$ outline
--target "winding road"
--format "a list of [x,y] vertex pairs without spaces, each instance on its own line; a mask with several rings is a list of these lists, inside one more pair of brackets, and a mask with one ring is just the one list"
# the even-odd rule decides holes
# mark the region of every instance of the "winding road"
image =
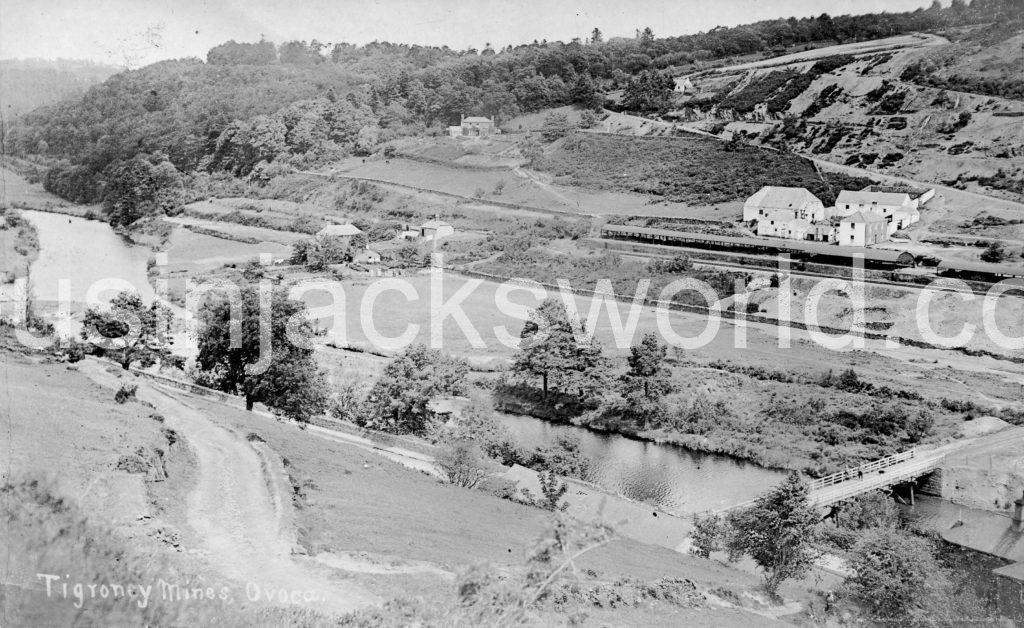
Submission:
[[[187,501],[187,520],[201,540],[200,552],[214,569],[238,585],[232,588],[237,603],[285,605],[297,604],[330,614],[344,614],[363,607],[380,604],[381,600],[360,586],[332,576],[332,569],[317,562],[292,555],[297,548],[290,493],[279,458],[266,455],[237,435],[217,425],[178,396],[173,396],[138,378],[137,398],[154,406],[165,418],[165,424],[185,438],[197,458],[197,483]],[[120,384],[119,378],[107,371],[102,363],[87,360],[81,363],[81,370],[102,385],[116,389]]]

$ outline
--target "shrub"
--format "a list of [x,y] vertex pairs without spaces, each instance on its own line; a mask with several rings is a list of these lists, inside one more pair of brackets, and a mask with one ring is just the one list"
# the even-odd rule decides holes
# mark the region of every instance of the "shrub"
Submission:
[[465,440],[460,440],[443,447],[436,458],[435,463],[448,482],[466,488],[473,488],[486,477],[487,473],[486,465],[483,460],[479,447],[471,441]]
[[538,474],[538,479],[540,483],[542,498],[534,504],[549,511],[565,511],[568,507],[568,503],[560,503],[560,501],[567,491],[568,487],[564,482],[560,481],[556,475],[550,471],[544,471]]
[[116,392],[114,398],[117,403],[123,404],[136,398],[137,386],[138,385],[123,383]]
[[1002,243],[998,241],[992,241],[985,250],[980,255],[980,260],[990,263],[1000,263],[1006,260],[1008,254]]
[[711,553],[723,549],[722,542],[725,534],[724,523],[719,514],[711,513],[703,517],[697,514],[693,516],[694,529],[691,535],[692,546],[689,552],[704,558],[709,558]]
[[531,466],[562,476],[584,478],[591,462],[582,453],[579,439],[572,436],[562,435],[557,438],[554,444],[535,450]]

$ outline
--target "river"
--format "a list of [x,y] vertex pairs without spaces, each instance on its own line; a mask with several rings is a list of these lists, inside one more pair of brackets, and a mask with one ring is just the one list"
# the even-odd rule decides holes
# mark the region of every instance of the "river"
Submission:
[[[558,435],[571,435],[579,438],[583,452],[592,462],[587,480],[632,499],[652,503],[674,512],[698,512],[742,502],[754,497],[781,480],[782,474],[724,456],[695,453],[679,447],[635,440],[618,435],[602,434],[569,425],[558,425],[528,417],[503,415],[502,420],[524,445],[533,446],[552,443]],[[24,214],[39,229],[40,255],[32,265],[34,294],[45,312],[59,299],[58,282],[64,278],[70,282],[72,311],[81,311],[90,286],[101,280],[123,280],[135,288],[147,303],[155,299],[155,293],[147,279],[146,266],[151,253],[147,247],[131,245],[112,231],[106,223],[57,214],[25,210]],[[101,302],[114,297],[116,290],[99,296]]]
[[631,499],[655,504],[673,513],[704,512],[744,502],[757,496],[784,479],[784,473],[767,469],[726,456],[695,452],[677,446],[633,439],[619,435],[601,433],[571,425],[553,423],[531,417],[516,415],[500,415],[501,421],[524,446],[534,447],[553,443],[560,436],[570,436],[579,439],[582,453],[590,462],[586,480]]
[[[85,304],[89,288],[101,280],[114,280],[130,284],[148,304],[155,299],[155,292],[147,279],[147,262],[151,254],[147,247],[129,245],[105,223],[61,214],[27,210],[21,210],[22,214],[36,226],[39,234],[40,249],[38,259],[30,266],[35,299],[48,305],[59,300],[59,281],[68,279],[70,286],[70,299],[74,310]],[[98,295],[99,302],[108,302],[120,288]]]

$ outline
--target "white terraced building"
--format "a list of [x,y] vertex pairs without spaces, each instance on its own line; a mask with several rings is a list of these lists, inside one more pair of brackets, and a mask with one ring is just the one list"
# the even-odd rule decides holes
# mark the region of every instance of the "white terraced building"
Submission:
[[831,212],[833,216],[842,217],[849,216],[857,212],[868,213],[878,216],[887,221],[887,236],[900,229],[904,229],[920,220],[920,213],[918,209],[919,201],[904,193],[861,191],[844,191],[839,192],[834,208]]
[[826,219],[826,211],[821,201],[805,188],[770,186],[764,186],[744,203],[743,220],[747,222],[756,220],[761,221],[765,218],[773,215],[780,217],[776,212],[783,212],[790,215],[792,219],[798,219],[810,222]]

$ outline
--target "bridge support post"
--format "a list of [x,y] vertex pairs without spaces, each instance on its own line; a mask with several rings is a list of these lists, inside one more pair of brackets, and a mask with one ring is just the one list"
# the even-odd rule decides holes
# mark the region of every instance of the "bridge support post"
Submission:
[[1022,497],[1014,502],[1015,507],[1012,521],[1014,529],[1019,532],[1024,532],[1024,493]]
[[910,505],[914,507],[914,486],[912,482],[909,487],[910,491]]

